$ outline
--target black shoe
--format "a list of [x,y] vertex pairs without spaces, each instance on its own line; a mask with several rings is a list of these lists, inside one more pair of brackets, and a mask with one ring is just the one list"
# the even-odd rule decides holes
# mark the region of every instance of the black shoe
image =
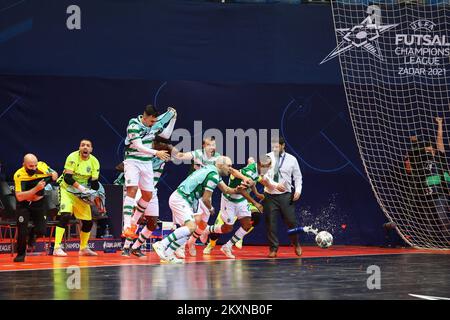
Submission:
[[147,256],[143,253],[142,253],[140,248],[136,249],[131,249],[131,254],[132,254],[139,258],[144,257],[145,257]]
[[122,250],[122,254],[121,254],[122,256],[129,257],[130,255],[130,248],[123,248]]
[[34,248],[36,244],[36,239],[37,239],[36,235],[31,235],[28,240],[28,247],[30,247]]
[[26,255],[24,254],[20,255],[18,255],[14,258],[14,262],[24,262],[25,258]]
[[273,258],[277,257],[277,251],[273,250],[270,250],[268,257],[271,258]]

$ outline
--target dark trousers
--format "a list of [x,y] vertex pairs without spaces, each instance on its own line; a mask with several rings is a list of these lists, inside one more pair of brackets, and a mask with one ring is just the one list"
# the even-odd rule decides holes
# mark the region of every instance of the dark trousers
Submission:
[[[44,235],[46,230],[46,222],[44,202],[42,198],[42,200],[28,204],[17,204],[16,214],[17,220],[17,230],[18,234],[17,239],[17,251],[18,255],[24,255],[26,252],[28,238],[32,239],[35,237],[40,237]],[[31,219],[34,225],[30,230],[28,225]]]
[[[270,251],[277,251],[279,244],[277,233],[278,217],[281,213],[284,222],[289,229],[299,226],[297,217],[295,213],[295,204],[291,202],[291,193],[286,193],[278,195],[273,195],[265,193],[265,198],[263,202],[267,236],[270,248]],[[289,236],[292,244],[295,246],[299,246],[298,237],[298,233]]]

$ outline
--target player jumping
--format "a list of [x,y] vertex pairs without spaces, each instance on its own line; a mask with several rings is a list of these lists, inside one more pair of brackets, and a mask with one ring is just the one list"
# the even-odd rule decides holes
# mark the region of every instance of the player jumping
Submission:
[[[170,156],[167,150],[156,150],[151,148],[153,141],[157,135],[166,139],[170,137],[175,125],[176,117],[176,110],[172,108],[168,108],[164,114],[160,115],[153,106],[149,105],[145,107],[144,114],[130,120],[127,129],[127,136],[125,140],[126,149],[125,154],[124,167],[125,185],[127,190],[127,194],[123,201],[124,229],[123,236],[129,239],[133,238],[136,232],[137,226],[131,224],[131,218],[135,207],[142,214],[144,214],[148,205],[152,198],[154,190],[154,176],[152,159],[156,157],[164,161],[170,160]],[[142,197],[135,203],[135,199],[138,188],[141,190]]]

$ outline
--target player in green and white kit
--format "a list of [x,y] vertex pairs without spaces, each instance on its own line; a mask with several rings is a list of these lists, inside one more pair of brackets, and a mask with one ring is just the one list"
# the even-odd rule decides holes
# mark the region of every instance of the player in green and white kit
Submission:
[[[140,218],[145,215],[147,224],[140,232],[133,246],[131,248],[132,241],[131,237],[126,239],[122,252],[122,256],[129,256],[132,254],[138,257],[145,257],[145,254],[140,249],[142,245],[149,239],[153,231],[156,229],[159,216],[159,203],[156,185],[157,185],[162,175],[166,162],[158,158],[153,158],[152,160],[154,176],[154,181],[155,191],[151,200],[146,208],[144,213],[138,210],[135,210],[131,219],[131,225],[137,225]],[[171,144],[169,140],[161,138],[158,135],[153,142],[153,148],[157,150],[166,150],[171,154],[174,148]]]
[[[156,157],[164,161],[168,161],[171,157],[166,150],[156,150],[152,148],[153,141],[157,135],[163,138],[169,138],[174,128],[176,117],[176,109],[170,108],[160,116],[153,106],[150,105],[145,108],[143,115],[130,119],[127,129],[127,136],[125,140],[125,153],[124,168],[125,184],[127,191],[123,204],[124,231],[122,235],[126,238],[131,238],[135,237],[137,225],[131,225],[131,219],[135,206],[137,210],[143,214],[152,198],[154,191],[154,176],[152,159]],[[139,188],[142,194],[141,198],[135,204],[135,198]]]
[[[224,224],[215,224],[206,228],[201,237],[205,239],[212,233],[218,234],[231,232],[235,221],[239,220],[241,226],[227,243],[221,247],[221,251],[229,258],[235,258],[232,252],[232,247],[253,229],[252,222],[252,214],[250,210],[250,204],[254,206],[261,212],[262,210],[262,205],[255,201],[249,194],[250,190],[245,190],[238,194],[223,194],[221,201],[221,209],[219,213],[220,218]],[[256,162],[250,163],[239,171],[245,176],[249,178],[256,183],[257,181],[270,189],[276,188],[280,190],[286,190],[283,186],[272,181],[268,178],[265,175],[271,166],[271,159],[267,156],[263,156]],[[242,180],[231,176],[228,186],[231,188],[242,184]]]
[[202,142],[202,149],[197,149],[193,151],[187,152],[180,152],[175,155],[175,158],[182,160],[188,160],[192,162],[192,165],[188,175],[194,171],[206,165],[214,165],[216,160],[220,155],[216,150],[216,143],[214,137],[206,137]]
[[207,165],[195,171],[186,178],[172,194],[169,199],[169,205],[172,211],[174,223],[181,226],[161,241],[153,244],[154,250],[162,260],[171,263],[183,263],[184,261],[175,257],[175,251],[180,247],[184,246],[191,234],[196,230],[197,226],[195,222],[194,213],[196,211],[200,198],[206,207],[210,212],[214,211],[211,202],[211,197],[214,190],[217,186],[223,193],[232,194],[239,193],[242,188],[239,186],[235,188],[230,188],[222,181],[221,176],[226,176],[230,174],[232,162],[229,157],[219,156],[214,165]]
[[[198,149],[193,151],[184,153],[180,152],[175,154],[175,158],[182,160],[188,160],[192,161],[192,166],[189,174],[207,165],[214,165],[220,154],[216,150],[216,143],[214,137],[205,137],[202,143],[202,149]],[[198,209],[194,212],[194,216],[197,226],[197,228],[187,242],[188,249],[191,256],[196,256],[196,250],[195,243],[207,226],[210,215],[209,211],[200,198],[198,205]],[[246,183],[251,184],[250,179],[241,175],[239,171],[233,168],[231,168],[230,174],[243,179]],[[181,258],[185,258],[185,247],[183,246],[176,251],[176,255]]]

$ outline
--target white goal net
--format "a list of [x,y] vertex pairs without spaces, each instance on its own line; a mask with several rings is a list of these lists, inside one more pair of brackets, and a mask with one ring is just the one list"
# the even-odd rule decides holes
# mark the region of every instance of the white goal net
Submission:
[[396,224],[399,233],[410,245],[421,248],[450,249],[450,170],[449,166],[450,134],[450,0],[436,0],[416,2],[373,1],[332,1],[332,7],[337,41],[337,45],[321,63],[337,58],[340,62],[349,109],[357,142],[364,165],[379,204],[388,218]]

